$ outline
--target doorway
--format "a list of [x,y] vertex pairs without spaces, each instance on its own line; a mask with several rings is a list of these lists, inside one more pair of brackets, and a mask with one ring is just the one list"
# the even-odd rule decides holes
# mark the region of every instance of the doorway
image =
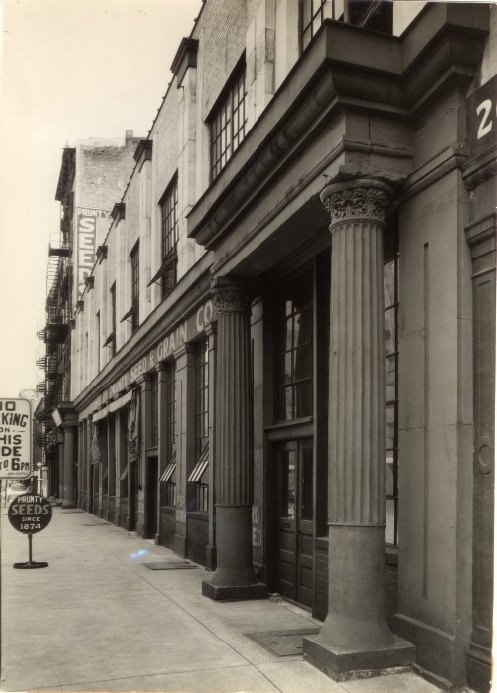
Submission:
[[157,510],[158,478],[158,458],[155,456],[151,457],[147,457],[146,462],[145,497],[145,538],[154,538],[158,531],[157,524]]
[[272,457],[273,497],[275,501],[274,528],[274,537],[276,548],[273,568],[276,579],[276,589],[284,596],[304,606],[312,608],[314,583],[313,574],[313,526],[314,506],[313,473],[313,445],[311,437],[274,444]]

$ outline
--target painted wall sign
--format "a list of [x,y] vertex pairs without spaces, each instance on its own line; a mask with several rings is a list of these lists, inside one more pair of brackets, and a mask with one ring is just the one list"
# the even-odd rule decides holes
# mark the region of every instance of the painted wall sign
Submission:
[[23,494],[14,499],[8,509],[8,515],[10,523],[16,530],[25,534],[33,534],[38,532],[45,528],[49,523],[52,517],[52,508],[48,499],[42,496],[31,494]]
[[497,142],[497,74],[482,86],[468,98],[467,118],[468,120],[468,141],[476,153],[480,153],[489,147],[492,143]]
[[110,211],[81,207],[77,207],[77,244],[76,242],[77,256],[76,260],[77,268],[77,293],[75,300],[79,300],[85,288],[85,280],[90,275],[95,262],[95,256],[97,240],[104,237],[109,227],[111,219],[111,215]]
[[0,398],[0,479],[25,479],[31,476],[32,455],[31,432],[31,403],[25,399],[14,399]]
[[[194,339],[205,330],[214,318],[214,309],[212,300],[205,301],[197,310],[175,328],[169,332],[157,342],[151,350],[141,356],[126,373],[121,376],[109,389],[103,400],[114,397],[117,393],[123,390],[133,383],[141,375],[149,371],[161,362],[173,355],[176,350],[185,343]],[[95,401],[94,405],[98,406],[99,402]]]

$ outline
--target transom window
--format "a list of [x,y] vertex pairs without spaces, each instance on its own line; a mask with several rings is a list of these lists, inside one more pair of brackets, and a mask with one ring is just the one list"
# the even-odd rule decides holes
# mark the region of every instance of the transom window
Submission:
[[130,254],[131,268],[131,328],[133,333],[138,329],[139,323],[139,243],[137,242]]
[[398,529],[397,525],[398,511],[398,312],[399,308],[398,295],[398,236],[396,232],[386,234],[385,243],[384,282],[385,310],[385,367],[386,389],[386,410],[385,414],[386,428],[386,543],[393,545],[398,545]]
[[241,144],[246,134],[246,98],[247,94],[245,76],[245,63],[244,62],[236,70],[229,82],[221,99],[215,108],[210,120],[211,164],[211,181],[216,178]]
[[280,300],[276,320],[276,420],[285,421],[312,415],[312,399],[313,393],[312,372],[313,362],[312,317],[312,274],[308,273],[299,280],[294,280],[284,293]]
[[178,225],[178,192],[177,177],[175,176],[174,181],[170,184],[163,197],[160,204],[161,212],[161,228],[162,262],[161,275],[162,297],[163,299],[171,292],[177,281],[177,246],[179,234]]

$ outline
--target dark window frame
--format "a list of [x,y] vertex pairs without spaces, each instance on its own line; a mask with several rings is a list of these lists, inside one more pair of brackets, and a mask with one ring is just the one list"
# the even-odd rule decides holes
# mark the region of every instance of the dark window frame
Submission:
[[161,252],[162,256],[161,277],[161,287],[162,299],[169,295],[177,282],[177,246],[179,239],[178,196],[178,178],[176,173],[167,188],[159,203],[160,207],[161,221]]
[[[299,0],[299,34],[300,52],[302,53],[309,44],[323,23],[324,19],[324,8],[327,0],[303,0]],[[306,8],[310,8],[310,11],[306,17]],[[318,4],[317,10],[314,10],[314,4]]]
[[131,274],[131,309],[130,313],[131,321],[131,329],[132,335],[139,328],[139,295],[140,291],[139,280],[140,271],[139,252],[139,241],[137,241],[130,252]]
[[[275,318],[276,334],[274,354],[275,358],[275,397],[274,414],[276,422],[288,422],[313,415],[313,393],[315,385],[313,379],[314,344],[313,325],[314,320],[313,271],[308,269],[300,278],[295,278],[284,286],[277,303]],[[298,287],[299,280],[309,283],[306,288],[308,295],[307,299],[301,306],[297,307],[295,299],[288,296],[302,293]],[[300,335],[304,336],[300,342]]]
[[[196,344],[195,361],[195,457],[197,464],[207,451],[209,443],[209,342],[207,338]],[[195,511],[204,513],[208,513],[208,485],[204,481],[208,472],[207,466],[201,477],[195,482]]]
[[212,110],[208,120],[210,135],[210,181],[214,181],[220,174],[241,144],[247,133],[247,93],[245,56],[243,56],[230,77],[220,97]]

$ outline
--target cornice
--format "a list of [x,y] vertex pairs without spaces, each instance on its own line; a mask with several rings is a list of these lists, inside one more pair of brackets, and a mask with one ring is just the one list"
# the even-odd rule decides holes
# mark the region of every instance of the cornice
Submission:
[[477,187],[491,178],[496,176],[497,172],[497,143],[496,143],[486,151],[468,160],[463,169],[463,178],[465,185],[468,190],[473,190]]
[[96,253],[96,257],[99,262],[99,264],[101,264],[103,260],[107,259],[108,253],[108,246],[106,245],[99,245],[97,248]]
[[197,62],[198,40],[190,37],[184,37],[179,46],[174,58],[170,69],[177,78],[177,87],[180,87],[187,70],[190,66],[196,68]]
[[471,254],[473,260],[483,255],[491,252],[495,252],[496,246],[497,220],[497,213],[492,213],[465,226],[465,234],[467,242],[470,248]]
[[115,204],[111,212],[111,216],[116,224],[121,220],[125,219],[125,212],[126,206],[124,202],[120,202]]
[[[317,133],[321,124],[336,112],[346,110],[348,106],[386,114],[407,121],[415,117],[445,90],[468,83],[473,77],[483,51],[483,38],[488,34],[488,6],[476,5],[470,14],[466,8],[448,7],[452,3],[429,3],[411,28],[398,38],[364,30],[343,23],[326,20],[311,44],[276,93],[266,109],[226,167],[190,211],[187,222],[188,236],[209,249],[215,247],[252,203]],[[388,159],[390,153],[387,148],[384,152]]]
[[140,140],[136,149],[133,155],[133,157],[137,165],[138,171],[140,171],[146,161],[150,161],[152,158],[152,152],[153,144],[152,140],[146,139]]

